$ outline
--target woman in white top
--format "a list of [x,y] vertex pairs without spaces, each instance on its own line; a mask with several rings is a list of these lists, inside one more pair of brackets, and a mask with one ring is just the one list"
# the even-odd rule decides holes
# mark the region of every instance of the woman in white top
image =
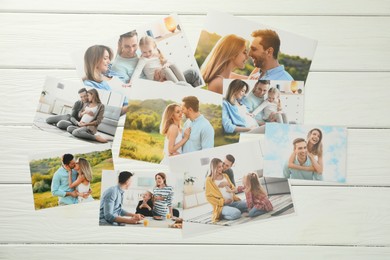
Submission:
[[92,179],[92,171],[91,167],[89,163],[86,159],[82,158],[78,158],[77,160],[74,168],[78,173],[77,179],[72,183],[72,174],[70,170],[69,175],[69,187],[71,188],[75,188],[79,194],[78,198],[78,202],[80,203],[84,202],[93,201],[94,200],[90,193],[90,183]]
[[160,164],[166,164],[169,156],[180,154],[182,146],[186,143],[190,136],[191,128],[187,128],[182,134],[181,122],[183,113],[181,107],[177,103],[172,103],[167,106],[164,111],[163,114],[160,126],[160,134],[165,135],[164,148],[164,157]]

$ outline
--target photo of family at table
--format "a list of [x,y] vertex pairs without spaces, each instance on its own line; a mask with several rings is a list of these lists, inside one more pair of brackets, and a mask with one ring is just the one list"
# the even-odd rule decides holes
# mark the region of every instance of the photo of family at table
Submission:
[[[184,198],[183,203],[184,211],[183,220],[192,224],[212,224],[224,226],[232,226],[262,219],[290,214],[294,212],[291,194],[287,178],[268,178],[263,176],[263,162],[261,149],[258,141],[241,143],[229,145],[192,153],[191,155],[183,155],[179,157],[173,157],[170,162],[171,171],[176,174],[184,173]],[[248,156],[248,151],[252,152],[253,156]]]
[[[87,47],[83,50],[75,51],[72,55],[77,70],[85,85],[95,88],[118,92],[130,97],[130,89],[134,82],[140,78],[160,82],[169,82],[184,86],[196,87],[204,85],[195,60],[189,47],[189,44],[183,32],[176,16],[172,15],[124,33],[114,38],[106,40],[102,39],[99,44],[94,44]],[[127,101],[124,102],[124,110],[126,109]]]
[[111,150],[110,145],[102,145],[96,148],[83,148],[77,149],[77,153],[72,153],[69,151],[62,153],[58,156],[43,154],[36,154],[31,156],[30,165],[30,169],[35,209],[39,209],[84,203],[93,201],[100,198],[100,180],[102,175],[102,171],[107,170],[114,170]]
[[103,176],[102,191],[102,195],[100,203],[99,224],[106,225],[123,226],[127,224],[135,225],[136,224],[142,224],[147,227],[182,228],[182,220],[180,217],[182,196],[176,187],[180,186],[177,179],[169,173],[159,172],[140,172],[136,174],[132,172],[124,170],[116,174],[106,174]]
[[308,180],[345,182],[346,178],[346,157],[347,131],[345,127],[323,126],[287,125],[272,124],[267,124],[266,129],[264,145],[264,176],[282,177],[292,179]]
[[236,142],[239,139],[233,139],[223,134],[222,127],[222,99],[220,95],[201,89],[178,87],[173,84],[162,84],[158,82],[151,82],[144,80],[138,80],[137,83],[139,87],[134,89],[132,93],[132,99],[129,104],[129,110],[126,116],[119,157],[145,161],[155,163],[167,164],[170,157]]
[[207,86],[208,90],[221,94],[223,90],[223,79],[230,79],[276,80],[291,81],[306,81],[316,46],[316,41],[287,32],[259,24],[226,14],[216,12],[212,12],[207,15],[206,22],[201,33],[195,53],[195,57],[201,70],[202,76]]
[[[265,123],[272,122],[287,124],[298,124],[303,122],[304,104],[304,99],[303,82],[291,81],[249,80],[233,79],[225,79],[223,82],[223,95],[222,122],[224,131],[228,134],[239,133],[265,133]],[[291,90],[292,85],[295,90],[293,93]]]

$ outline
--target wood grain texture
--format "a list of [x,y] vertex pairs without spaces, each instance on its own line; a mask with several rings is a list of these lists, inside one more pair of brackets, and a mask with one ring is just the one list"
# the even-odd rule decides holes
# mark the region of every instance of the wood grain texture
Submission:
[[[89,143],[79,141],[73,138],[69,138],[47,133],[28,127],[20,127],[4,126],[0,128],[0,141],[7,149],[0,150],[0,183],[31,183],[28,161],[29,154],[34,153],[43,153],[60,150],[64,150],[68,149],[72,150],[89,145]],[[388,152],[390,149],[390,129],[348,129],[347,182],[345,185],[384,186],[390,186],[390,156]],[[119,127],[112,147],[115,166],[122,167],[126,167],[134,171],[141,169],[155,169],[154,165],[126,159],[118,158],[119,150],[123,128]],[[294,185],[312,185],[316,183],[294,180]],[[8,138],[10,132],[13,138]],[[316,185],[322,185],[317,182]]]
[[172,0],[168,0],[157,2],[151,0],[147,0],[140,2],[132,0],[133,1],[120,0],[108,2],[103,1],[99,2],[92,0],[87,0],[80,2],[76,0],[72,0],[64,2],[55,2],[48,0],[36,0],[33,4],[21,1],[1,0],[0,12],[33,12],[56,13],[108,13],[137,15],[141,13],[144,14],[167,14],[173,12],[177,12],[181,14],[204,14],[210,10],[218,10],[222,12],[227,12],[235,14],[250,15],[322,15],[363,15],[367,16],[390,15],[390,6],[387,0],[373,0],[369,2],[364,0],[346,1],[331,0],[318,4],[314,4],[309,0],[300,0],[292,2],[288,0],[269,1],[265,0],[247,0],[244,2],[238,2],[233,0],[221,1],[194,0],[186,1],[185,4]]
[[[127,0],[108,1],[88,0],[51,1],[47,0],[26,1],[0,0],[0,50],[2,54],[0,67],[0,193],[0,259],[53,259],[108,258],[125,259],[198,259],[221,258],[225,259],[252,258],[300,259],[304,258],[327,259],[389,259],[390,253],[390,108],[388,100],[390,93],[390,29],[390,2],[386,0],[333,0],[318,2],[307,0],[266,0],[229,1]],[[28,163],[28,154],[78,148],[89,144],[84,142],[30,129],[39,97],[46,75],[74,81],[77,77],[69,52],[120,34],[174,12],[181,14],[181,21],[193,50],[196,46],[206,13],[210,10],[225,12],[318,40],[318,45],[306,85],[305,108],[305,124],[338,125],[348,126],[347,183],[341,186],[325,183],[292,182],[292,189],[297,215],[281,218],[183,239],[176,230],[148,229],[130,227],[114,228],[98,226],[98,202],[38,211],[34,210]],[[120,138],[116,138],[113,144],[114,166],[135,169],[153,168],[150,165],[118,158]],[[117,129],[117,137],[121,136],[123,127]]]
[[[0,68],[75,68],[69,56],[70,52],[96,44],[103,40],[110,38],[116,39],[119,35],[135,28],[140,25],[150,23],[164,16],[141,15],[131,16],[127,15],[75,14],[38,14],[2,13],[0,17],[0,22],[3,26],[0,32],[0,47],[3,57],[0,61]],[[390,63],[388,59],[390,51],[387,47],[390,41],[390,31],[386,29],[390,21],[390,17],[370,17],[338,16],[330,18],[326,16],[246,16],[245,18],[254,22],[266,24],[319,41],[310,71],[390,71]],[[181,22],[194,51],[200,31],[205,21],[205,15],[189,15],[181,17]],[[8,50],[17,50],[18,56],[13,52]]]
[[288,254],[288,259],[305,259],[310,255],[315,256],[315,259],[353,259],[357,260],[376,259],[388,259],[390,256],[390,250],[386,248],[360,247],[320,246],[278,246],[256,245],[175,245],[168,246],[166,245],[107,245],[103,244],[95,245],[65,244],[52,244],[14,245],[0,245],[0,255],[1,259],[20,259],[28,255],[30,260],[50,259],[54,255],[65,255],[67,260],[92,259],[100,259],[104,256],[114,259],[153,259],[158,251],[158,259],[164,260],[177,259],[209,259],[214,258],[218,259],[222,256],[226,259],[238,259],[243,257],[247,258],[258,259],[260,254],[262,258],[271,259],[284,259]]
[[[309,74],[305,89],[306,90],[304,119],[306,124],[336,125],[352,127],[390,128],[390,117],[388,116],[390,109],[390,104],[387,99],[390,95],[390,73],[380,73],[366,72],[362,73],[350,72],[313,72]],[[0,73],[2,80],[3,95],[0,95],[0,103],[3,105],[0,111],[0,125],[31,125],[34,117],[39,98],[46,76],[53,76],[62,79],[73,80],[77,80],[77,76],[75,70],[36,70],[2,69]],[[370,90],[371,85],[376,90]],[[354,102],[352,106],[350,102]],[[19,106],[23,103],[23,107]]]
[[[120,243],[161,243],[166,244],[177,243],[226,244],[305,245],[327,245],[390,246],[390,192],[390,188],[356,187],[292,187],[292,193],[295,203],[296,215],[283,217],[258,223],[253,223],[232,228],[227,228],[218,232],[185,239],[181,238],[180,231],[169,229],[146,229],[142,227],[100,227],[98,223],[99,201],[94,202],[51,209],[41,210],[34,212],[31,185],[24,184],[6,185],[2,184],[0,188],[0,196],[2,200],[0,207],[0,227],[4,235],[0,235],[0,243]],[[241,236],[237,233],[246,234]]]

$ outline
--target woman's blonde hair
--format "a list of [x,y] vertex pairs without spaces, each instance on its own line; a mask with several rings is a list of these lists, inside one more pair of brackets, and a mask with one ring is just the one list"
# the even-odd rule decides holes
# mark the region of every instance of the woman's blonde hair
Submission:
[[181,106],[175,103],[171,103],[173,104],[169,104],[165,109],[163,113],[162,118],[160,125],[160,134],[165,135],[166,135],[171,124],[175,123],[174,122],[172,117],[173,117],[175,110],[176,107],[180,107]]
[[148,36],[145,36],[141,38],[139,42],[139,47],[145,46],[147,45],[151,45],[158,51],[159,55],[160,64],[163,65],[167,62],[160,50],[157,47],[157,45],[155,41],[152,37]]
[[249,192],[253,194],[254,196],[263,195],[267,195],[267,193],[263,187],[261,185],[257,174],[253,172],[246,174],[243,179],[243,183],[245,188],[245,192]]
[[210,170],[209,177],[211,177],[214,181],[217,169],[219,163],[223,163],[221,162],[223,161],[218,158],[213,158],[210,163]]
[[246,46],[246,40],[243,38],[232,34],[223,37],[218,41],[204,62],[201,67],[201,73],[203,78],[206,83],[210,82],[219,75],[227,68],[229,64]]
[[77,161],[78,165],[79,163],[80,173],[84,175],[85,179],[91,182],[92,178],[92,171],[91,167],[89,163],[86,159],[82,158],[78,158]]
[[246,89],[245,93],[248,93],[249,89],[249,85],[244,81],[240,79],[234,79],[229,85],[228,90],[226,94],[225,98],[230,104],[234,105],[234,95],[239,92],[245,87],[246,87]]
[[85,76],[84,80],[89,80],[97,82],[101,82],[102,81],[101,77],[101,73],[97,71],[96,70],[97,65],[101,62],[104,56],[104,52],[107,51],[109,54],[109,58],[111,61],[113,57],[113,53],[112,51],[109,47],[102,45],[93,45],[87,49],[84,55],[84,68],[86,76]]

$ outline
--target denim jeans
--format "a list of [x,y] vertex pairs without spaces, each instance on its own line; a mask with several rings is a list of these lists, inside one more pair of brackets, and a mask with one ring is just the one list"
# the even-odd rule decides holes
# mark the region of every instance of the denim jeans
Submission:
[[249,212],[248,216],[250,217],[254,217],[267,213],[267,211],[255,208],[254,206]]
[[241,213],[247,211],[247,206],[245,201],[237,201],[233,202],[224,206],[223,206],[221,215],[222,219],[230,220],[234,220],[239,218],[241,217]]

